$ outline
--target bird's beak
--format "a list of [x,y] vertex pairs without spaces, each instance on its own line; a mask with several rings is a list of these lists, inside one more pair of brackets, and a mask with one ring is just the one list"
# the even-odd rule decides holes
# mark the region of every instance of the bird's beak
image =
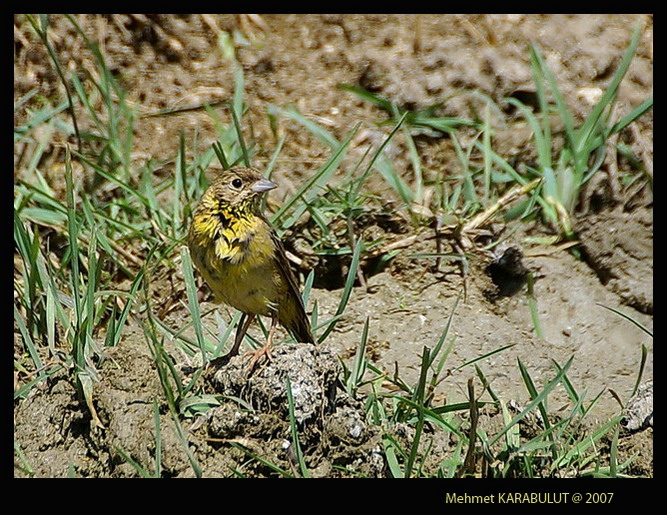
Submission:
[[277,184],[266,178],[262,178],[252,185],[251,190],[256,193],[261,193],[272,190],[277,187]]

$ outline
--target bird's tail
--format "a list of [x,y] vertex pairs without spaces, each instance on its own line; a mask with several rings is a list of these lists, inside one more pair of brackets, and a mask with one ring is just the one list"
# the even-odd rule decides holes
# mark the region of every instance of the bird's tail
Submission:
[[293,319],[289,329],[296,341],[303,343],[315,343],[315,339],[312,333],[311,327],[307,316],[304,312],[302,316],[298,316]]
[[279,318],[282,325],[287,328],[296,341],[302,343],[315,343],[315,339],[312,333],[309,319],[301,302],[293,298],[282,306],[283,308],[279,314]]

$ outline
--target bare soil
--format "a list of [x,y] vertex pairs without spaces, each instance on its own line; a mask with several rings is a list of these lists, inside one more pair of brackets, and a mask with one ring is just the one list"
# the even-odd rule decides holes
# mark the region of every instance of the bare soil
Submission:
[[[424,347],[434,348],[453,312],[452,333],[456,337],[443,379],[435,392],[436,402],[466,402],[468,379],[473,379],[477,394],[484,392],[473,366],[463,364],[509,344],[514,346],[477,363],[500,398],[523,405],[530,401],[517,364],[519,359],[541,386],[555,376],[554,367],[574,357],[568,376],[575,388],[589,400],[603,392],[589,422],[602,424],[622,410],[615,396],[627,403],[637,378],[643,344],[649,349],[643,380],[653,379],[653,341],[638,327],[604,307],[619,310],[653,331],[653,195],[645,180],[626,186],[618,179],[631,169],[628,161],[610,151],[599,177],[589,184],[574,222],[584,256],[580,260],[567,250],[537,244],[528,238],[548,234],[544,226],[493,222],[491,236],[520,251],[522,265],[535,276],[534,292],[544,337],[535,336],[525,283],[505,290],[507,277],[493,281],[489,268],[494,256],[475,245],[465,277],[457,263],[443,263],[436,271],[433,260],[412,258],[415,253],[436,251],[431,229],[416,233],[406,225],[368,224],[367,234],[379,233],[390,243],[417,236],[382,272],[366,275],[367,286],[357,284],[335,332],[319,347],[277,346],[273,361],[248,380],[235,360],[207,374],[206,392],[242,397],[257,410],[244,413],[232,401],[210,411],[206,418],[183,421],[190,449],[206,477],[231,476],[233,470],[252,477],[277,475],[269,467],[248,459],[244,448],[294,472],[284,378],[289,376],[293,390],[311,394],[294,399],[303,433],[300,442],[312,474],[323,478],[351,475],[386,476],[380,443],[381,431],[367,421],[361,405],[337,389],[341,358],[349,364],[356,351],[365,321],[369,321],[369,357],[391,376],[396,369],[405,382],[416,382]],[[140,114],[150,114],[164,108],[185,107],[229,99],[234,89],[233,68],[218,47],[220,31],[242,35],[237,56],[244,73],[248,139],[257,143],[254,166],[263,169],[281,135],[286,141],[272,178],[280,184],[271,201],[277,204],[329,158],[329,151],[298,124],[280,116],[274,132],[265,113],[271,107],[295,107],[342,139],[360,122],[350,160],[382,140],[390,129],[372,123],[386,118],[384,112],[337,87],[341,82],[362,87],[415,110],[443,101],[441,115],[471,117],[485,105],[469,92],[483,93],[502,106],[502,99],[534,90],[527,45],[538,44],[577,120],[583,119],[614,73],[637,22],[644,25],[638,51],[618,94],[619,117],[653,94],[653,18],[647,15],[181,15],[80,15],[75,18],[100,49]],[[154,361],[142,330],[131,321],[118,347],[106,349],[94,401],[105,428],[97,428],[77,396],[71,376],[64,374],[14,405],[14,437],[38,477],[124,477],[138,475],[119,453],[119,449],[151,471],[156,450],[153,399],[160,400],[163,476],[183,477],[195,475],[163,400]],[[133,154],[138,169],[149,160],[164,162],[164,174],[172,170],[181,132],[205,151],[217,137],[209,114],[201,110],[168,117],[137,118]],[[45,50],[16,17],[14,100],[36,87],[48,97],[61,88]],[[503,156],[530,163],[534,158],[525,126],[508,111],[493,111],[494,146]],[[162,299],[163,321],[176,329],[189,323],[180,271],[168,270],[151,285],[155,296]],[[422,136],[416,139],[426,177],[458,173],[459,165],[450,139]],[[53,15],[49,32],[62,62],[72,69],[86,69],[92,58],[66,19]],[[621,457],[635,456],[631,474],[653,476],[653,429],[651,425],[621,437]],[[652,176],[653,142],[651,111],[620,135]],[[340,298],[340,282],[318,283],[309,300],[309,310],[316,300],[321,321],[334,314]],[[407,180],[413,177],[406,147],[399,138],[386,151]],[[430,434],[435,449],[425,469],[440,462],[452,443]],[[560,388],[548,401],[553,414],[570,409],[567,394]],[[369,177],[368,190],[390,199],[390,193],[380,177]],[[185,375],[195,368],[176,350],[172,357]],[[53,188],[63,187],[55,166],[44,171]],[[489,432],[495,412],[489,410],[480,421]],[[409,438],[409,427],[396,427],[396,439]],[[15,156],[15,177],[24,166]],[[219,108],[218,115],[229,122],[229,113]],[[212,314],[203,322],[216,325]],[[222,307],[222,317],[234,314]],[[63,160],[54,150],[53,161]]]

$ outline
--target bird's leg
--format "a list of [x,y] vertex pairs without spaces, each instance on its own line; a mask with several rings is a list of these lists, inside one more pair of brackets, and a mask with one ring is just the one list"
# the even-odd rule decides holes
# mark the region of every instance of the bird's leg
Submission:
[[255,351],[250,353],[252,355],[248,370],[249,375],[253,370],[255,366],[262,356],[266,356],[267,360],[270,361],[271,359],[271,350],[272,342],[275,330],[278,324],[278,319],[277,315],[272,316],[271,325],[268,333],[267,338],[265,345],[261,348]]
[[236,334],[234,344],[231,350],[226,356],[231,357],[238,355],[239,348],[248,329],[255,317],[254,313],[250,315],[243,313],[238,325]]

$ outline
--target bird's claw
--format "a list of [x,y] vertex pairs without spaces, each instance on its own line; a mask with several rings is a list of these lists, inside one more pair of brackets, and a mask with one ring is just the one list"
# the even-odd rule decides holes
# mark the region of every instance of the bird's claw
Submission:
[[246,358],[250,358],[248,369],[248,376],[252,374],[256,366],[264,356],[266,359],[266,363],[270,362],[272,358],[271,353],[271,349],[269,346],[265,346],[257,350],[251,351],[246,352]]

